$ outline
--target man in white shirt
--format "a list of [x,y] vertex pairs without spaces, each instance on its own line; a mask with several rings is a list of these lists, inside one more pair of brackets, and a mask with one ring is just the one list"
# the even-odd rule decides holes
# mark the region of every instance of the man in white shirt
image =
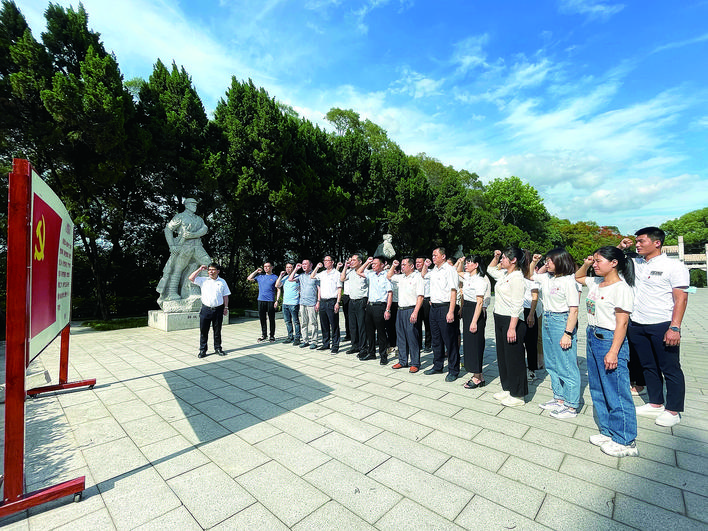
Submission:
[[432,367],[423,373],[428,375],[443,372],[445,352],[447,352],[448,362],[448,374],[445,379],[449,382],[454,382],[459,375],[460,368],[459,347],[457,337],[459,330],[455,330],[455,311],[459,279],[456,269],[446,261],[445,249],[441,247],[434,249],[431,257],[435,268],[425,272],[424,276],[430,275],[430,299],[431,303],[430,318],[434,362]]
[[[221,329],[224,316],[228,316],[228,300],[230,293],[227,283],[219,277],[220,267],[213,261],[208,267],[203,265],[194,272],[190,274],[189,279],[192,283],[199,286],[201,290],[202,307],[200,313],[200,345],[198,358],[205,358],[207,351],[208,336],[210,325],[213,329],[213,336],[215,352],[221,356],[225,355],[221,345]],[[198,276],[200,272],[206,270],[209,277]]]
[[[628,339],[638,353],[645,379],[649,402],[637,408],[637,415],[655,417],[657,425],[669,427],[680,423],[680,412],[684,411],[685,381],[679,359],[679,352],[682,319],[687,305],[687,294],[685,290],[690,285],[690,277],[686,265],[661,253],[665,235],[664,231],[656,227],[647,227],[636,231],[636,250],[640,257],[634,259],[636,280],[634,310],[631,316],[627,333]],[[617,246],[624,250],[633,244],[630,238],[626,238]],[[663,386],[664,380],[666,384],[666,400],[664,399]]]
[[345,263],[340,276],[340,281],[343,282],[345,287],[349,285],[349,331],[351,338],[351,348],[346,351],[347,354],[353,354],[358,353],[366,348],[365,314],[366,310],[368,290],[368,286],[366,278],[357,274],[357,270],[362,264],[362,257],[361,253],[354,253],[349,260]]
[[[317,279],[319,283],[318,288],[318,300],[315,309],[319,313],[322,339],[322,345],[316,350],[329,350],[331,341],[331,354],[337,354],[339,350],[340,339],[339,318],[339,308],[341,297],[341,291],[340,273],[334,266],[332,256],[324,256],[323,263],[319,263],[310,275],[312,279]],[[324,266],[326,270],[318,272]]]
[[[361,348],[358,358],[363,361],[376,359],[376,346],[378,342],[380,363],[385,366],[388,362],[387,350],[388,344],[385,324],[391,317],[392,287],[383,268],[384,257],[369,257],[357,270],[358,275],[367,279],[368,289],[368,302],[365,319],[366,325],[366,335],[367,339],[366,346]],[[372,270],[367,270],[370,265]]]
[[417,373],[420,367],[420,334],[416,326],[423,303],[424,293],[424,285],[423,278],[415,269],[415,264],[412,257],[407,256],[401,259],[401,274],[394,274],[399,264],[398,260],[394,261],[387,275],[392,284],[398,285],[398,311],[396,319],[396,332],[399,361],[391,368],[398,369],[408,367],[410,357],[410,373]]

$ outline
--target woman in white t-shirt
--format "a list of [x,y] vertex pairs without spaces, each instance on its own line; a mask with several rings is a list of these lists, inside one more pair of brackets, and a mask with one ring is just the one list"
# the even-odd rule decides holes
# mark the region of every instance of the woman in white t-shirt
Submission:
[[[540,404],[541,409],[550,410],[550,415],[557,419],[571,419],[577,416],[580,403],[580,389],[581,381],[577,361],[577,326],[579,295],[575,277],[576,265],[568,251],[563,248],[557,248],[547,252],[545,264],[532,277],[539,285],[544,310],[542,326],[544,361],[545,367],[551,379],[551,387],[554,395],[553,400]],[[535,254],[530,268],[533,270],[542,256]]]
[[488,268],[488,274],[496,280],[495,289],[494,322],[498,369],[503,391],[493,394],[494,398],[501,401],[502,405],[511,407],[523,405],[525,396],[528,392],[528,386],[523,341],[526,329],[523,308],[524,280],[522,272],[527,266],[526,254],[519,248],[511,246],[502,253],[498,250],[494,251],[495,256]]
[[[590,442],[600,447],[604,453],[617,457],[638,456],[635,440],[637,433],[636,412],[631,394],[628,365],[629,351],[626,335],[630,314],[633,310],[634,294],[632,288],[634,284],[634,266],[632,260],[626,258],[623,252],[615,247],[607,246],[599,249],[586,259],[576,274],[577,281],[586,284],[589,289],[586,302],[588,316],[587,339],[587,360],[589,385],[600,433],[590,437]],[[597,277],[587,277],[588,268],[592,265]]]
[[[468,389],[473,389],[487,385],[482,373],[485,344],[485,330],[487,318],[487,310],[491,297],[491,284],[484,271],[480,255],[470,255],[458,262],[457,267],[458,274],[463,282],[461,307],[462,313],[463,348],[464,364],[465,370],[473,375],[464,387]],[[464,273],[462,270],[464,262]]]

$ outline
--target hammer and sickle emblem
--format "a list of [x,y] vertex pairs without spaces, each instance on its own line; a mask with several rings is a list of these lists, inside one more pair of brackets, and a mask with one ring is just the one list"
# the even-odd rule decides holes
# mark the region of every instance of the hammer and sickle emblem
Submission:
[[46,234],[46,223],[43,215],[42,219],[38,222],[36,230],[37,241],[38,245],[36,243],[34,250],[34,258],[39,261],[42,261],[44,258],[45,240]]

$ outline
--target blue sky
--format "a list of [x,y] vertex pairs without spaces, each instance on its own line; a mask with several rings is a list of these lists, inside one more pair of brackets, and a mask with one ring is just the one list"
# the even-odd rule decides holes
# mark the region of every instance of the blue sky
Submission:
[[[384,128],[408,155],[424,152],[448,165],[478,173],[484,182],[514,174],[537,188],[551,214],[574,221],[591,220],[629,232],[646,225],[661,223],[708,204],[708,0],[632,0],[621,3],[610,0],[303,0],[185,0],[178,2],[154,0],[84,0],[91,28],[100,33],[107,49],[115,53],[125,79],[149,76],[157,59],[185,67],[210,113],[231,82],[231,76],[252,81],[312,121],[328,127],[322,116],[332,107],[350,108]],[[24,0],[18,4],[37,38],[44,29],[45,0]],[[78,6],[78,2],[57,1],[62,5]]]

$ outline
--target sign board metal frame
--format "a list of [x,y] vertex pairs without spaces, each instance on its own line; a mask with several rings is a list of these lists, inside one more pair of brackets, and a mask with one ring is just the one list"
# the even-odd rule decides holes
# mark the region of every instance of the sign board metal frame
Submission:
[[[54,332],[48,327],[50,337],[42,337],[43,344],[31,346],[32,292],[32,249],[33,227],[32,208],[35,194],[32,187],[34,170],[28,160],[14,159],[9,181],[7,268],[6,357],[5,441],[4,456],[3,499],[0,505],[0,518],[35,506],[73,494],[75,501],[79,500],[85,487],[85,476],[29,493],[24,493],[25,407],[26,395],[33,397],[40,393],[86,386],[91,388],[96,384],[96,379],[68,382],[69,326],[67,314],[53,322]],[[26,369],[29,364],[31,352],[39,352],[59,335],[61,335],[59,379],[59,384],[26,390]],[[67,261],[69,277],[72,265]]]

